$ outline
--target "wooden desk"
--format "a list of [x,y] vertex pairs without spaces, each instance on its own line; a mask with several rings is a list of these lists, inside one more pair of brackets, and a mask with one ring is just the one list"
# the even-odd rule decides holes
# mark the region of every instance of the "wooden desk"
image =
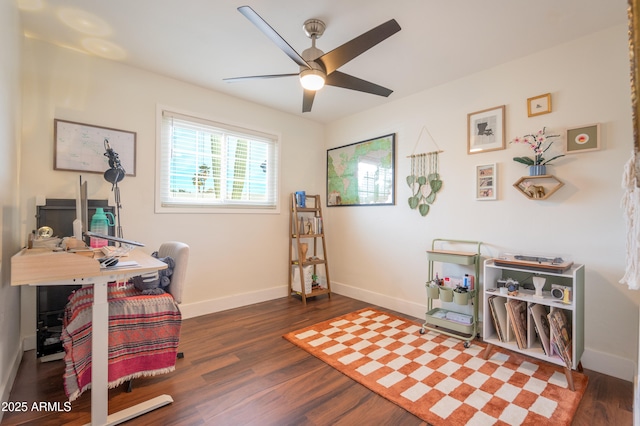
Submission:
[[168,395],[162,395],[108,416],[108,328],[109,314],[107,294],[107,283],[115,281],[122,281],[141,274],[167,268],[165,263],[139,250],[133,250],[122,261],[134,261],[138,265],[129,267],[101,269],[97,260],[82,255],[64,252],[55,252],[45,249],[23,249],[11,258],[11,285],[94,285],[94,296],[92,316],[92,375],[91,398],[91,425],[115,425],[171,403],[173,399]]

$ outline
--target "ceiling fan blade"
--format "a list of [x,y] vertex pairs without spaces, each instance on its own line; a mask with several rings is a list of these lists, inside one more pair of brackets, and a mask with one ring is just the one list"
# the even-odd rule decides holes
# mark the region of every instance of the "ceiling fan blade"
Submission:
[[241,13],[257,27],[288,56],[301,67],[311,68],[307,62],[260,16],[249,6],[242,6],[237,9]]
[[284,77],[299,76],[299,74],[297,73],[291,73],[287,74],[264,75],[251,76],[248,76],[228,78],[224,78],[223,81],[230,82],[230,83],[254,79],[266,79],[279,78]]
[[331,73],[343,65],[402,29],[394,18],[388,21],[368,31],[318,58],[324,66],[327,74]]
[[303,105],[302,112],[310,112],[311,110],[315,95],[316,91],[315,91],[304,89],[303,101]]
[[381,96],[388,97],[393,91],[384,87],[335,70],[334,72],[328,75],[324,84],[333,86],[364,92]]

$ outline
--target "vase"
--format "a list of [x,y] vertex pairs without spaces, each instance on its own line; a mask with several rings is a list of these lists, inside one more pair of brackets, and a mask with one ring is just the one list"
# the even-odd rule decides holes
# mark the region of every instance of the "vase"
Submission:
[[546,175],[546,166],[544,165],[533,165],[529,167],[529,175],[532,176],[537,176]]
[[308,243],[300,243],[300,249],[302,263],[306,261],[306,256],[308,249]]
[[534,277],[532,278],[534,285],[535,289],[535,293],[533,297],[538,298],[543,298],[543,294],[542,293],[546,280],[545,278],[541,277]]

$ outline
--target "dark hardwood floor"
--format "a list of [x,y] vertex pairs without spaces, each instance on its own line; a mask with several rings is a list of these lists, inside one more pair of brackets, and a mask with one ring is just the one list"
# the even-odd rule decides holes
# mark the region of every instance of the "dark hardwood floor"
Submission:
[[[312,299],[304,307],[298,298],[285,298],[190,319],[183,321],[180,348],[186,357],[177,361],[176,371],[170,374],[135,380],[133,393],[125,393],[126,386],[110,390],[109,412],[117,411],[164,393],[173,396],[174,403],[127,422],[133,425],[426,425],[421,420],[355,382],[282,338],[284,333],[365,307],[369,304],[335,294],[330,299],[325,296]],[[632,383],[584,369],[589,378],[589,385],[574,420],[573,425],[632,425]],[[66,402],[62,385],[63,361],[37,363],[33,350],[25,353],[9,401],[46,402]],[[90,390],[73,402],[70,412],[48,412],[5,413],[1,425],[81,425],[90,421]]]

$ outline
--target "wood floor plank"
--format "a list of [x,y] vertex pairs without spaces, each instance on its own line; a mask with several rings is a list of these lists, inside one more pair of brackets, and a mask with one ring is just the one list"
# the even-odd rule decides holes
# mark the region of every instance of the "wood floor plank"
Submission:
[[[370,304],[335,294],[330,298],[323,296],[308,300],[306,307],[298,298],[284,298],[186,320],[183,324],[179,349],[185,353],[185,358],[177,361],[175,373],[135,380],[133,393],[127,393],[125,385],[109,391],[109,413],[115,412],[161,394],[171,394],[174,403],[130,421],[127,425],[197,426],[202,425],[343,425],[366,424],[427,425],[423,421],[376,394],[282,338],[284,333],[370,306]],[[632,409],[633,393],[631,383],[585,369],[590,381],[573,423],[577,425],[632,425]],[[25,353],[10,396],[10,401],[61,401],[67,401],[62,386],[63,361],[39,363],[32,351]],[[90,390],[72,404],[71,412],[54,413],[34,412],[4,414],[1,425],[81,425],[90,421]]]

